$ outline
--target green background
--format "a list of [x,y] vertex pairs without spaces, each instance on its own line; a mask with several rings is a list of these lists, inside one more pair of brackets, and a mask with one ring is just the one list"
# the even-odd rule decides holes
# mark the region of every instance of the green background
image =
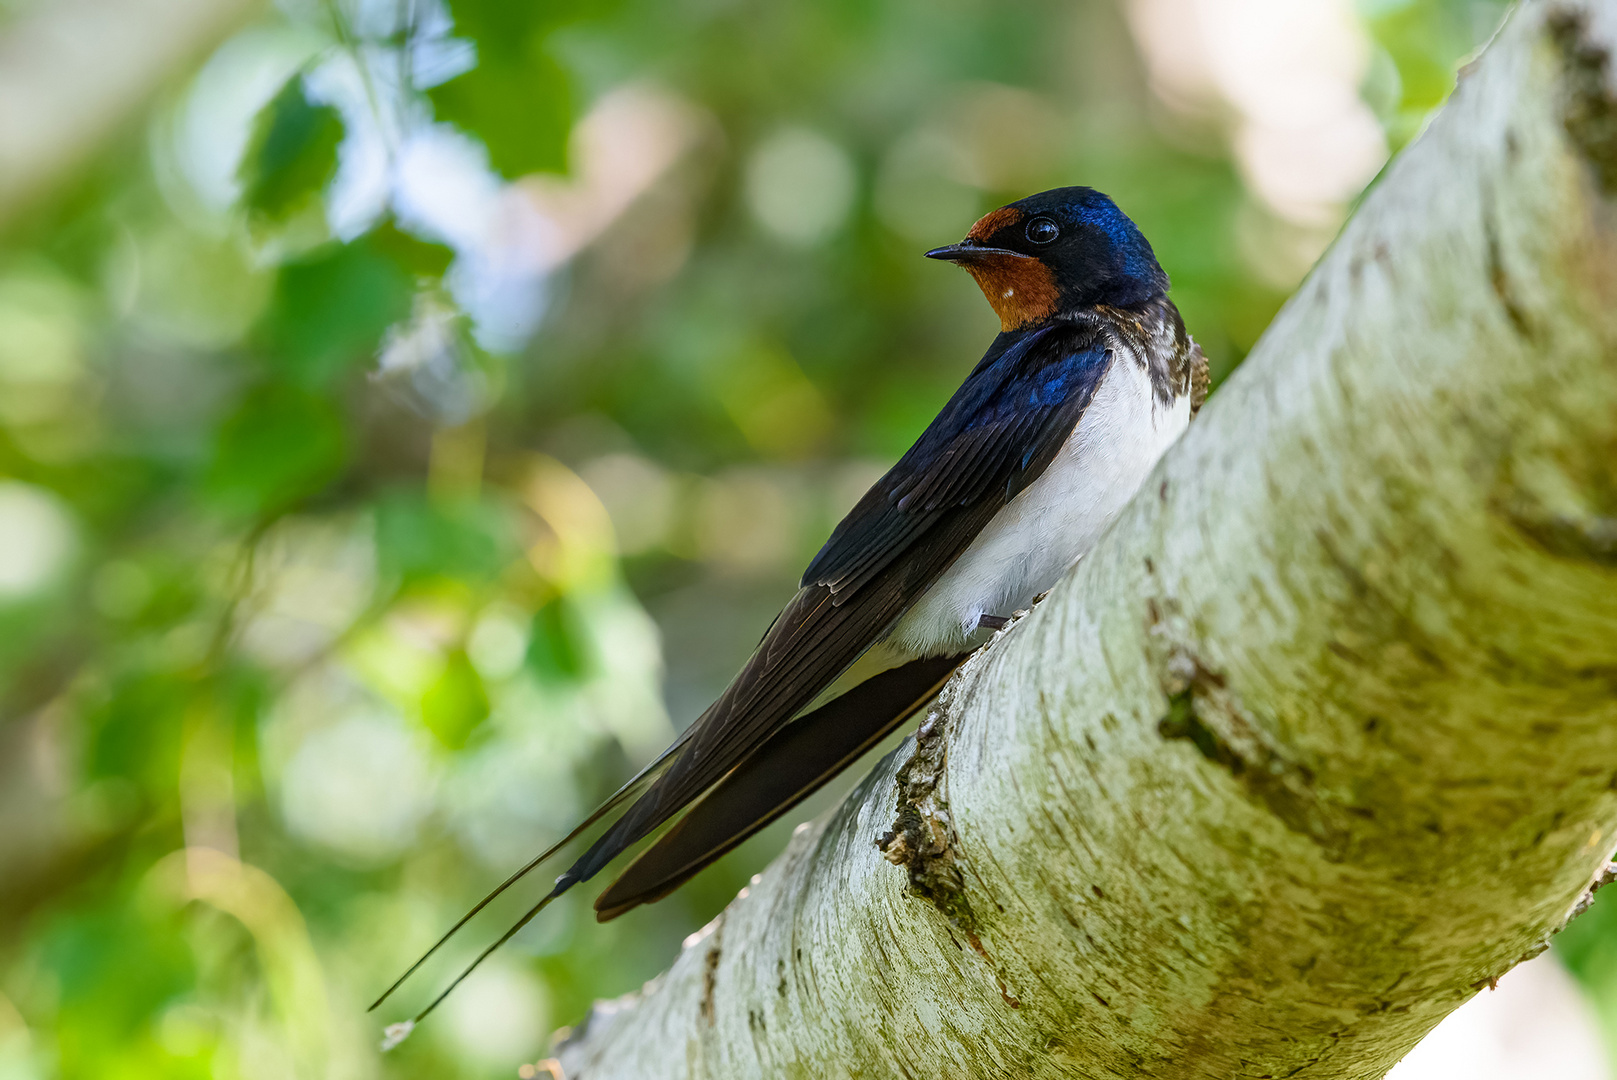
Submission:
[[[1107,2],[657,0],[321,4],[264,8],[211,56],[196,57],[71,175],[9,219],[0,235],[0,1077],[509,1076],[589,1006],[652,978],[834,791],[754,839],[665,902],[598,926],[578,889],[529,927],[412,1039],[384,1059],[364,1004],[488,887],[560,834],[694,717],[732,674],[842,510],[912,441],[988,344],[997,323],[967,277],[918,253],[960,237],[979,213],[1044,187],[1082,182],[1112,193],[1153,241],[1189,326],[1222,378],[1240,361],[1350,206],[1303,224],[1273,210],[1242,178],[1230,108],[1172,109],[1154,88],[1124,7]],[[360,123],[329,94],[329,74],[358,57],[370,78],[357,100],[457,138],[491,184],[563,212],[530,247],[553,253],[517,276],[514,329],[461,311],[477,245],[423,224],[396,201],[333,230]],[[1503,12],[1496,2],[1377,0],[1355,10],[1368,54],[1359,91],[1394,149],[1411,139]],[[614,203],[586,119],[635,100],[672,147],[654,176]],[[1562,937],[1561,954],[1617,1030],[1617,910],[1599,905]],[[405,1015],[544,886],[553,870],[493,909],[408,988],[386,1020]],[[194,117],[222,101],[239,102],[233,151],[189,134]],[[657,141],[619,127],[619,147],[654,158]],[[384,167],[406,169],[403,142],[381,138]],[[448,54],[459,74],[422,75]]]

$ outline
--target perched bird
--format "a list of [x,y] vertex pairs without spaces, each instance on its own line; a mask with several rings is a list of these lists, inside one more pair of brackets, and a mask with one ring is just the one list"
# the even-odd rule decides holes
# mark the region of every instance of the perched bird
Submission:
[[[677,817],[594,901],[602,922],[664,896],[828,781],[926,703],[958,665],[1016,611],[1050,588],[1097,540],[1207,396],[1207,366],[1168,296],[1169,281],[1140,230],[1107,196],[1089,188],[1069,186],[1025,198],[983,216],[960,243],[925,252],[971,273],[1001,321],[1001,331],[963,384],[913,445],[838,525],[802,577],[801,586],[729,687],[668,749],[561,842],[513,874],[433,946],[430,954],[489,901],[604,816],[623,812],[557,880],[550,891],[416,1018],[389,1031],[400,1038],[481,961],[556,898]],[[424,955],[376,1004],[382,1002],[426,959]]]

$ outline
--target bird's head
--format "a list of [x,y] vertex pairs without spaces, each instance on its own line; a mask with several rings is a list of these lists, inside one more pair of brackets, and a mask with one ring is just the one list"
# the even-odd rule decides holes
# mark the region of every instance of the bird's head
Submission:
[[1151,246],[1133,223],[1106,195],[1087,187],[1065,187],[1033,195],[993,211],[979,220],[962,242],[926,252],[927,257],[955,262],[973,275],[1007,331],[1032,325],[1061,313],[1097,305],[1133,306],[1166,294],[1170,280],[1157,262]]

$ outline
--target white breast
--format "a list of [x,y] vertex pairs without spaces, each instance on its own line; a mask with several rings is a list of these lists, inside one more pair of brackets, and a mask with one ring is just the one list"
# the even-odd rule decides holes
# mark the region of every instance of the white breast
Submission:
[[1146,477],[1165,450],[1189,423],[1190,404],[1188,394],[1166,407],[1155,396],[1145,366],[1126,352],[1118,353],[1081,420],[1044,473],[1003,508],[935,584],[910,609],[885,639],[899,650],[918,656],[960,651],[981,638],[976,629],[981,615],[1009,615],[1052,586],[1095,542]]

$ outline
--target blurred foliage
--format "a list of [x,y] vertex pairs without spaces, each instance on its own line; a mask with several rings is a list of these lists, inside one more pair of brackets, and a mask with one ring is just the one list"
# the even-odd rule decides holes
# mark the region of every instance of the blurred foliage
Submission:
[[609,15],[616,4],[579,0],[539,4],[501,4],[480,0],[453,0],[448,5],[458,36],[476,44],[477,66],[428,92],[437,117],[477,136],[488,149],[492,165],[510,179],[534,172],[566,169],[566,141],[575,117],[577,100],[572,78],[550,49],[554,33],[574,23],[597,22]]
[[[289,0],[228,41],[48,202],[8,225],[0,266],[0,1077],[507,1076],[560,1026],[658,972],[830,792],[662,903],[598,927],[583,889],[549,909],[404,1046],[384,1059],[364,1004],[489,886],[567,829],[705,706],[743,658],[836,518],[923,427],[989,342],[996,323],[967,277],[917,257],[995,205],[1054,184],[1087,183],[1113,193],[1155,243],[1190,327],[1224,375],[1239,362],[1339,221],[1289,222],[1249,190],[1220,110],[1176,114],[1154,93],[1124,9],[1109,2],[844,0],[835,3]],[[1453,86],[1456,63],[1491,31],[1499,5],[1461,0],[1383,0],[1363,6],[1364,100],[1400,146]],[[398,1004],[415,1007],[543,882],[482,917]],[[1577,928],[1576,971],[1613,1002],[1617,965],[1598,913]]]
[[241,203],[250,220],[265,223],[278,221],[305,204],[318,204],[321,190],[336,174],[338,149],[342,136],[342,123],[334,107],[315,105],[306,98],[301,80],[291,79],[259,113],[242,160]]

